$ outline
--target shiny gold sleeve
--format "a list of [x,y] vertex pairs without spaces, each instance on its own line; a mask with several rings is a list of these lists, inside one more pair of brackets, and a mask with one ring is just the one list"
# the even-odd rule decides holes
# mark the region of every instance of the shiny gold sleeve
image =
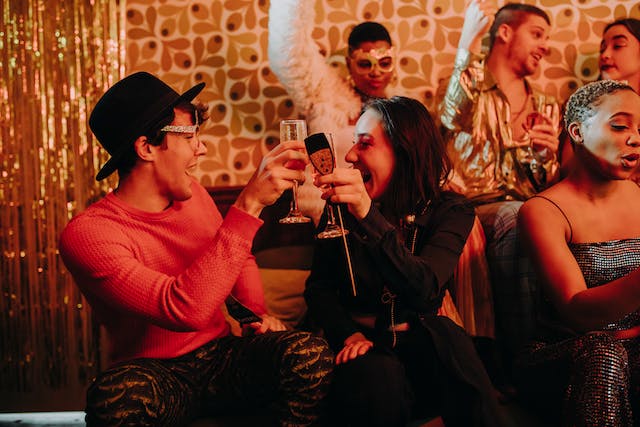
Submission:
[[472,115],[473,106],[478,95],[479,86],[484,79],[483,61],[484,57],[474,55],[465,49],[458,49],[455,59],[453,72],[446,84],[446,91],[442,90],[443,85],[438,91],[441,100],[438,107],[439,118],[443,126],[450,130],[463,130],[470,132],[472,124]]

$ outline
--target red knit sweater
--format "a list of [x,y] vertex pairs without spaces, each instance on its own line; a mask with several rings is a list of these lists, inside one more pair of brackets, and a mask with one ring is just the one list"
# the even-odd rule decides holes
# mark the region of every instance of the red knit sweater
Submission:
[[215,338],[227,335],[230,331],[220,307],[230,292],[259,315],[265,312],[263,291],[256,263],[250,252],[253,238],[262,221],[232,206],[224,221],[207,191],[194,181],[192,198],[183,202],[174,202],[171,207],[160,213],[143,212],[127,205],[111,193],[72,219],[61,234],[60,249],[62,259],[91,306],[98,320],[106,327],[111,345],[110,358],[113,363],[138,357],[171,358],[187,353]]

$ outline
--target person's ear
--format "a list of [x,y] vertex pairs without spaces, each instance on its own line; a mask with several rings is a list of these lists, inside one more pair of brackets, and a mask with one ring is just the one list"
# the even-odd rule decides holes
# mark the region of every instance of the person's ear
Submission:
[[154,155],[153,146],[149,142],[147,136],[139,136],[134,143],[134,148],[138,157],[144,160],[152,160]]
[[579,124],[575,122],[569,124],[567,128],[568,133],[572,141],[577,144],[582,144],[583,140],[581,128]]
[[507,43],[512,39],[514,31],[512,27],[505,23],[499,26],[497,30],[497,38],[503,42],[503,43]]

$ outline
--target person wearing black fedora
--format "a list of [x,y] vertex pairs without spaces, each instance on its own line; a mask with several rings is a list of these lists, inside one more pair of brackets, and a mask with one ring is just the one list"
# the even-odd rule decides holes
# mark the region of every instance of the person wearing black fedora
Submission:
[[[95,177],[99,181],[118,171],[117,188],[76,216],[67,225],[59,238],[62,259],[108,334],[110,366],[95,379],[87,391],[86,420],[88,426],[123,425],[180,426],[199,416],[214,415],[224,411],[270,406],[279,426],[306,426],[316,422],[329,385],[334,357],[323,339],[301,331],[287,331],[282,323],[267,314],[257,266],[251,252],[252,240],[262,222],[258,217],[263,207],[273,203],[296,180],[304,179],[303,171],[287,168],[288,161],[298,160],[308,163],[302,141],[284,142],[268,152],[224,219],[206,190],[192,176],[199,157],[206,153],[206,147],[199,139],[199,126],[207,119],[206,106],[193,102],[204,86],[203,82],[180,94],[150,73],[142,72],[129,75],[111,87],[96,104],[88,120],[92,131],[110,157]],[[257,315],[246,323],[252,333],[242,337],[232,335],[221,308],[230,296]]]

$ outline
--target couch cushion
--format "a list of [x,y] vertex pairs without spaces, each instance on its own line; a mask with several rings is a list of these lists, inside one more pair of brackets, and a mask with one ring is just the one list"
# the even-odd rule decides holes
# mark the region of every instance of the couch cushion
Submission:
[[310,272],[313,249],[312,245],[296,245],[276,247],[262,250],[255,253],[256,261],[260,268],[260,272],[263,283],[267,311],[272,315],[278,318],[291,328],[296,327],[306,313],[306,306],[303,295],[306,280]]
[[268,313],[279,319],[288,326],[292,328],[298,325],[306,312],[306,306],[303,295],[306,280],[310,273],[310,270],[260,268],[260,274],[262,278],[264,289],[265,300]]

